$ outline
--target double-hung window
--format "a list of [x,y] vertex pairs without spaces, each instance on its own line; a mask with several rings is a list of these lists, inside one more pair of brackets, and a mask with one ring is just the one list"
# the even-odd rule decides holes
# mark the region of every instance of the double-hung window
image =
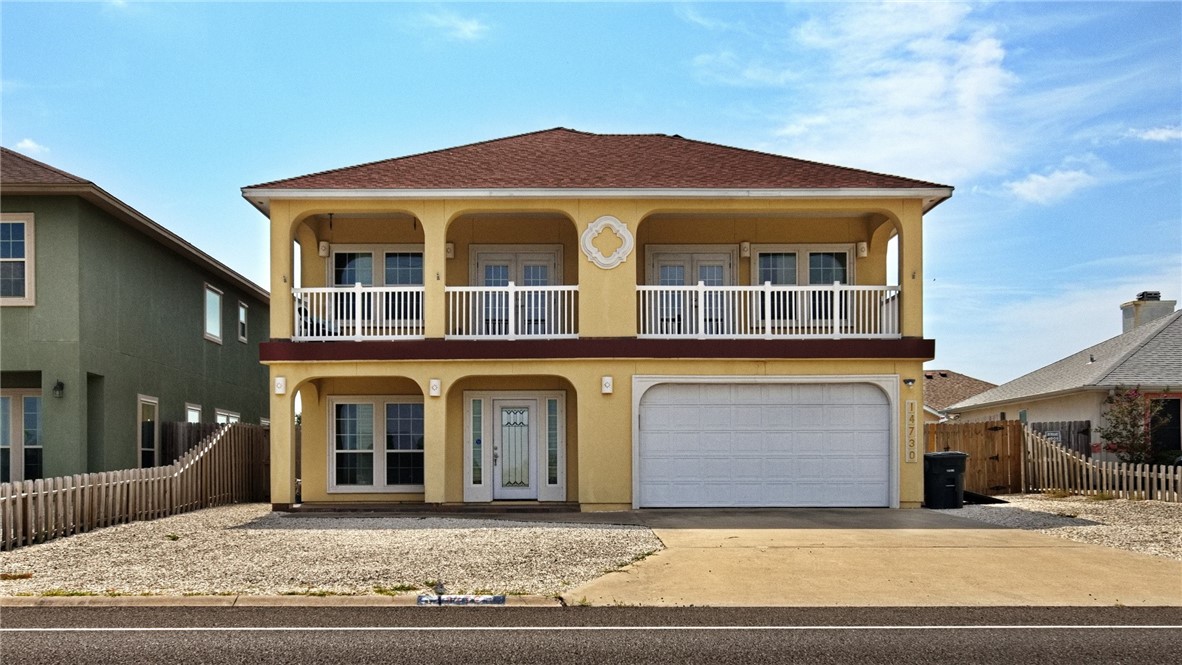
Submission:
[[[752,275],[755,285],[790,286],[805,285],[817,287],[852,284],[852,245],[767,245],[756,247]],[[845,301],[831,293],[818,289],[785,290],[776,288],[761,305],[762,316],[777,322],[832,320],[836,303],[839,317],[844,317]]]
[[415,397],[342,397],[330,399],[330,491],[421,492],[424,484],[424,432],[422,399]]
[[238,322],[237,326],[238,330],[238,337],[239,341],[244,343],[248,342],[248,306],[244,303],[240,301],[238,303]]
[[0,391],[0,482],[43,479],[43,445],[41,433],[41,394],[39,390],[14,390]]
[[30,306],[35,304],[34,262],[34,215],[30,213],[0,213],[0,305],[9,306]]
[[220,344],[222,340],[221,310],[222,292],[206,283],[204,293],[204,338]]
[[377,293],[363,293],[358,301],[346,292],[337,298],[333,317],[340,322],[354,322],[358,320],[370,324],[396,325],[397,329],[421,333],[423,270],[423,251],[421,245],[353,245],[339,244],[333,246],[329,277],[331,285],[343,289],[360,285],[364,287],[377,287]]

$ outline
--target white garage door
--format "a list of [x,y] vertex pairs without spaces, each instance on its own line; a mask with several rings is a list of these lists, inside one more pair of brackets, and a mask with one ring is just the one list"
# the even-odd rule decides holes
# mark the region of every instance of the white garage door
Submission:
[[774,507],[783,506],[849,507],[890,506],[890,413],[886,395],[873,385],[858,383],[834,384],[659,384],[644,393],[641,403],[638,482],[640,507]]

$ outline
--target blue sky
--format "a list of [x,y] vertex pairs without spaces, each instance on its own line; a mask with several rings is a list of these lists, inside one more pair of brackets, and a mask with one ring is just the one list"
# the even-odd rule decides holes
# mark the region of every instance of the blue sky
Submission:
[[74,4],[4,2],[0,7],[0,143],[92,181],[266,288],[266,220],[238,194],[243,185],[558,126],[594,132],[665,133],[952,184],[957,193],[925,219],[926,335],[937,340],[937,360],[930,365],[1004,382],[1120,332],[1119,304],[1143,290],[1160,290],[1168,300],[1182,297],[1182,3],[874,3],[346,4],[97,2]]

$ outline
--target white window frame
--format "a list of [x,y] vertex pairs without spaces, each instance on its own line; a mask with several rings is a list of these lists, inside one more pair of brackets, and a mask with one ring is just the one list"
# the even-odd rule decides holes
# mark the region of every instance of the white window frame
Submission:
[[249,306],[239,299],[237,311],[238,316],[237,327],[237,332],[238,340],[243,343],[248,343],[248,324]]
[[230,424],[239,423],[241,419],[239,413],[230,411],[225,409],[215,408],[215,423],[220,424]]
[[[726,284],[737,284],[737,272],[739,249],[737,245],[719,244],[651,244],[645,246],[646,274],[646,284],[655,286],[658,282],[657,263],[664,257],[671,255],[689,255],[692,264],[693,257],[700,256],[726,255],[728,259]],[[691,281],[687,286],[693,286],[697,284],[696,274]]]
[[[40,389],[1,389],[0,397],[10,398],[12,410],[9,415],[8,449],[9,461],[10,482],[16,482],[25,480],[24,467],[25,448],[24,443],[24,399],[32,397],[42,398],[40,412],[43,426],[45,403]],[[41,446],[36,446],[44,450],[44,428],[41,427]],[[44,471],[44,451],[42,457],[42,466]]]
[[[846,265],[847,271],[847,285],[853,285],[857,284],[855,273],[855,245],[851,243],[839,243],[837,244],[764,244],[752,245],[750,272],[750,280],[752,284],[758,286],[763,284],[759,281],[759,257],[763,254],[795,253],[797,257],[797,281],[796,286],[809,286],[809,265],[808,256],[812,253],[845,253],[847,257]],[[816,286],[832,286],[830,284]]]
[[25,287],[25,293],[23,297],[0,297],[0,306],[34,306],[36,301],[35,274],[35,226],[33,213],[0,213],[0,222],[15,223],[24,223],[24,231],[25,255],[22,259],[0,259],[0,262],[20,262],[24,264]]
[[[333,287],[342,288],[353,285],[336,284],[334,275],[335,257],[338,253],[370,253],[373,260],[371,266],[372,273],[370,282],[371,286],[385,286],[385,266],[384,259],[386,253],[413,253],[424,254],[424,244],[333,244],[331,253],[326,262],[326,284]],[[400,285],[403,286],[424,286],[420,285]],[[426,280],[425,273],[422,281]]]
[[161,450],[160,429],[161,416],[159,398],[138,393],[136,401],[136,410],[135,414],[136,432],[135,438],[136,444],[136,468],[151,468],[143,466],[143,460],[142,456],[144,450],[142,437],[143,433],[142,408],[144,404],[152,404],[155,408],[155,418],[153,422],[154,466],[162,466],[160,456]]
[[261,427],[270,428],[271,422],[270,424],[270,419],[265,417],[261,417],[259,423]]
[[[185,407],[186,423],[199,423],[202,421],[203,413],[201,405],[190,403],[185,403]],[[190,416],[195,413],[198,418],[195,420],[190,420]]]
[[[566,454],[567,448],[566,391],[464,391],[464,502],[492,502],[494,493],[493,431],[496,423],[493,401],[527,400],[536,402],[537,424],[535,468],[538,502],[559,502],[567,500]],[[556,458],[557,483],[550,483],[547,471],[550,459],[547,444],[548,425],[547,420],[547,405],[549,400],[557,400]],[[481,483],[473,483],[474,443],[476,438],[481,438]],[[474,432],[472,402],[481,403],[481,433]]]
[[[549,262],[553,267],[552,285],[563,285],[565,281],[562,262],[564,246],[560,244],[528,244],[518,245],[496,244],[474,244],[469,246],[469,281],[471,286],[483,286],[483,276],[478,269],[483,260],[495,260],[495,255],[512,255],[508,261],[512,264],[514,272],[518,272],[522,259]],[[509,277],[517,286],[522,286],[518,275],[514,274]]]
[[[341,395],[329,397],[326,421],[327,481],[327,493],[421,493],[425,491],[425,485],[392,485],[386,483],[386,426],[385,405],[390,404],[424,404],[422,395]],[[335,411],[337,404],[369,404],[373,406],[374,419],[373,428],[374,444],[371,452],[374,456],[373,485],[336,485]],[[424,463],[424,476],[427,471]],[[426,428],[424,421],[424,437]],[[378,453],[382,455],[379,461]]]
[[[203,333],[204,339],[220,344],[222,343],[222,304],[224,293],[219,289],[207,283],[204,285],[202,307],[203,305]],[[210,317],[209,300],[211,295],[216,295],[217,299],[217,318],[216,325],[217,331],[216,335],[210,331],[211,325]]]

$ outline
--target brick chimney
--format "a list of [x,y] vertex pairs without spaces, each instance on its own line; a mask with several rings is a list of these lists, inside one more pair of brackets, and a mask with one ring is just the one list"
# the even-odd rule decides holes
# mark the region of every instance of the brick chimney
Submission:
[[1137,294],[1136,299],[1121,305],[1122,317],[1122,332],[1128,332],[1152,321],[1168,316],[1174,312],[1177,301],[1173,300],[1162,301],[1160,291],[1144,291]]

